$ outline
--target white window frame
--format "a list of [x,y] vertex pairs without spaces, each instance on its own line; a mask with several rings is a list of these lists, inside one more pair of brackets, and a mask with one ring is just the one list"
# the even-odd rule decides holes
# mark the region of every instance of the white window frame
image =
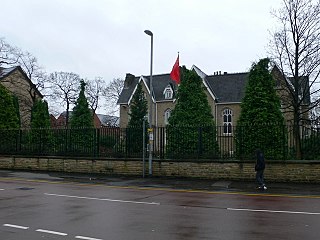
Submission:
[[164,113],[164,124],[167,125],[169,124],[169,119],[171,115],[171,111],[173,110],[169,109],[166,109]]
[[164,90],[163,95],[164,93],[164,98],[167,99],[172,99],[173,97],[173,91],[171,87],[169,86],[167,86]]
[[232,125],[233,111],[229,108],[225,108],[222,113],[223,130],[223,134],[226,135],[232,135],[233,127],[232,129],[233,123]]

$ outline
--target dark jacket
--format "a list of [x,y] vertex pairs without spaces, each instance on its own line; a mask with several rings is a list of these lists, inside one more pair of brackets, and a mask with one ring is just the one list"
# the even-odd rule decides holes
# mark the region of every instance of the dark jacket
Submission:
[[255,166],[255,170],[257,171],[264,170],[265,168],[265,162],[263,153],[261,151],[257,151],[257,157]]

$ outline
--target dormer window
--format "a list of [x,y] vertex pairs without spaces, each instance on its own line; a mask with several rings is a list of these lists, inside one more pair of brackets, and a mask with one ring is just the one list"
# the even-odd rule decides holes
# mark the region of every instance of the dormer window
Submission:
[[173,91],[171,87],[169,86],[168,85],[165,89],[163,95],[164,93],[164,98],[167,99],[172,99],[173,97]]

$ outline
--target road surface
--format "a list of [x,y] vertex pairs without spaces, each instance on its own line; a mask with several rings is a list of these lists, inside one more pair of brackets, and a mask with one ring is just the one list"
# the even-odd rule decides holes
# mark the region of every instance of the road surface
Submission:
[[134,186],[110,186],[103,184],[83,183],[26,178],[0,177],[0,239],[9,240],[70,239],[103,240],[179,239],[183,240],[194,239],[234,239],[239,240],[304,239],[319,239],[320,233],[320,196],[278,194],[265,192],[247,193],[243,192],[190,190],[184,190],[165,188],[145,188]]

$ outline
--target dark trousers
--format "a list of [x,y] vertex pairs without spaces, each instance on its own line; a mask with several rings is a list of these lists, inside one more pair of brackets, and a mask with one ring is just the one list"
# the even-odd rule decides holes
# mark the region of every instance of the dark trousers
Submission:
[[260,170],[256,171],[256,179],[260,187],[263,187],[265,185],[264,182],[264,170]]

